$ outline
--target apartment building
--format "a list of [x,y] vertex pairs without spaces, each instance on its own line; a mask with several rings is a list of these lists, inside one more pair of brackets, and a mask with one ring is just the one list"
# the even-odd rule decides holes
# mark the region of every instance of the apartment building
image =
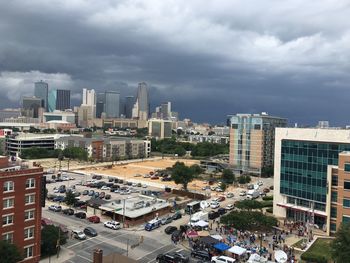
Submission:
[[[23,252],[24,260],[20,262],[31,263],[35,263],[39,262],[40,258],[41,232],[41,196],[43,195],[41,186],[43,178],[43,168],[32,167],[10,163],[6,156],[0,156],[0,183],[2,186],[0,193],[0,214],[2,222],[0,229],[0,235],[3,240],[14,244]],[[4,257],[7,255],[1,255]]]
[[295,128],[277,128],[275,138],[274,188],[274,205],[273,209],[274,215],[278,217],[301,222],[315,224],[330,235],[335,232],[341,223],[350,221],[350,131],[343,129],[320,129],[315,128],[311,129]]
[[229,120],[230,128],[230,157],[229,162],[237,172],[244,173],[248,173],[260,175],[263,168],[272,166],[274,158],[274,147],[275,127],[285,127],[287,124],[287,120],[283,118],[270,116],[266,113],[262,113],[260,114],[243,114],[231,115]]

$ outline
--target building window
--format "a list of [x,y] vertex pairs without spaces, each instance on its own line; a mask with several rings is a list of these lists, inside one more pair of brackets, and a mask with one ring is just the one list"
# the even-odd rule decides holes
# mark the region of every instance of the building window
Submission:
[[332,175],[332,186],[338,186],[338,176],[334,175]]
[[345,173],[346,172],[350,172],[350,163],[345,163],[344,168]]
[[12,181],[8,181],[4,183],[3,191],[5,192],[9,192],[14,191],[14,182]]
[[350,217],[348,216],[343,216],[342,218],[342,222],[345,223],[349,223],[350,221]]
[[34,231],[35,227],[32,227],[24,229],[24,239],[27,240],[25,239],[30,239],[34,238]]
[[337,218],[337,208],[335,207],[331,207],[331,217],[333,218]]
[[336,224],[335,223],[331,223],[330,226],[330,230],[335,232],[336,230]]
[[14,218],[13,214],[11,215],[6,215],[2,217],[3,221],[2,219],[2,225],[4,226],[8,225],[13,224]]
[[7,209],[15,207],[14,206],[14,198],[7,198],[9,199],[4,199],[3,202],[3,209]]
[[350,190],[350,181],[344,181],[344,190]]
[[35,211],[34,209],[32,210],[25,211],[25,221],[34,219],[34,215]]
[[337,192],[331,192],[331,202],[337,202]]
[[26,189],[36,188],[35,187],[35,178],[30,178],[26,180]]
[[25,259],[33,257],[33,251],[34,245],[30,245],[32,246],[25,247],[24,250],[24,255]]
[[31,195],[26,195],[25,198],[25,205],[32,204],[36,203],[35,202],[35,194],[29,194]]
[[2,240],[9,243],[13,243],[13,232],[7,232],[9,233],[4,233],[2,236]]
[[343,207],[348,208],[350,208],[350,199],[343,199]]

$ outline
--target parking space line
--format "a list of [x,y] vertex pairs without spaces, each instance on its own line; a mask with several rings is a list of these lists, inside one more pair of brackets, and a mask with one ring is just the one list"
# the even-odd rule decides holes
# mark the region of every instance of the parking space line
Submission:
[[94,262],[92,260],[86,257],[79,255],[76,256],[80,257],[89,262]]

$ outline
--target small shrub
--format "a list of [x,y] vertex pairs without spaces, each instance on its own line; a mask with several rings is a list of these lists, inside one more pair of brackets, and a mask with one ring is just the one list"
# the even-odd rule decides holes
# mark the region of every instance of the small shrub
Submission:
[[273,200],[273,196],[264,196],[263,195],[262,200],[267,201],[269,200]]
[[267,212],[272,214],[273,212],[273,208],[269,207],[271,208],[267,208],[266,211]]

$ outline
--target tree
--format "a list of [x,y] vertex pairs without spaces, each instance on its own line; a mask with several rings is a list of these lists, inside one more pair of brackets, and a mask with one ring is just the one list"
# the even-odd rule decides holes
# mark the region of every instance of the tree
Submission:
[[46,225],[48,226],[44,226],[41,232],[41,254],[45,256],[46,255],[52,255],[56,253],[57,253],[57,243],[59,239],[59,244],[62,245],[66,243],[67,238],[65,234],[63,233],[59,227],[52,225]]
[[176,184],[182,184],[185,191],[186,190],[187,192],[187,189],[188,183],[192,182],[194,178],[194,172],[191,168],[187,166],[182,162],[177,162],[173,165],[172,170],[172,178]]
[[261,176],[264,177],[272,177],[274,174],[274,167],[272,166],[266,166],[268,167],[263,167],[261,172]]
[[20,251],[16,245],[9,243],[5,241],[1,240],[0,243],[0,255],[2,255],[2,259],[1,262],[6,263],[15,263],[20,261],[23,260],[23,257]]
[[235,180],[235,176],[231,169],[224,169],[222,173],[222,179],[225,183],[232,184]]
[[72,192],[71,190],[67,191],[66,192],[65,202],[68,206],[72,207],[71,206],[75,204],[76,200],[75,196]]
[[227,188],[227,184],[226,183],[222,183],[220,186],[220,187],[224,192]]
[[277,225],[277,219],[274,217],[265,215],[260,212],[256,211],[243,211],[238,211],[240,212],[235,211],[221,217],[220,222],[225,225],[232,226],[241,231],[269,231],[272,227]]
[[331,248],[332,256],[335,262],[350,262],[350,248],[350,223],[342,223],[340,227],[336,233],[336,237],[332,243],[331,244]]
[[203,173],[204,172],[204,168],[203,170],[199,165],[195,164],[194,164],[190,166],[190,168],[193,172],[194,175],[198,175]]
[[251,177],[248,175],[242,175],[238,178],[238,182],[241,184],[245,184],[250,182],[251,181]]

